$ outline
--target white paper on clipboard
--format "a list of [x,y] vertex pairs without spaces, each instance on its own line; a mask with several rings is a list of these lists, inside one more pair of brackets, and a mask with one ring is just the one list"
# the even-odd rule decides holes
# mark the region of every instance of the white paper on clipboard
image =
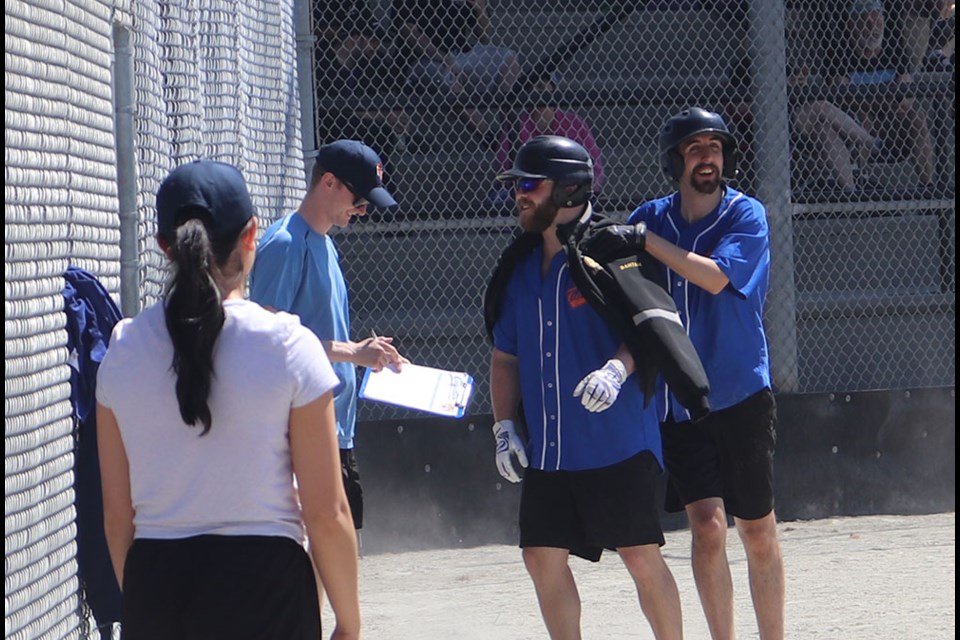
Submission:
[[459,418],[464,415],[474,387],[473,377],[464,372],[457,372],[406,363],[404,363],[399,373],[388,366],[378,372],[367,369],[362,381],[358,397],[363,399],[387,403],[449,417]]

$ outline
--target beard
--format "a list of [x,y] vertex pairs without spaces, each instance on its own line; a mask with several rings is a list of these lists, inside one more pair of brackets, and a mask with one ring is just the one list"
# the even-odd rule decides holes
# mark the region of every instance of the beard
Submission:
[[559,206],[553,203],[551,199],[537,205],[526,214],[526,218],[521,212],[520,223],[521,228],[525,231],[535,233],[542,233],[551,226],[555,220],[559,210]]
[[697,171],[701,168],[708,165],[697,165],[691,174],[690,178],[693,189],[700,193],[707,194],[715,193],[720,187],[722,178],[718,167],[710,165],[715,171],[714,177],[702,179],[697,176]]

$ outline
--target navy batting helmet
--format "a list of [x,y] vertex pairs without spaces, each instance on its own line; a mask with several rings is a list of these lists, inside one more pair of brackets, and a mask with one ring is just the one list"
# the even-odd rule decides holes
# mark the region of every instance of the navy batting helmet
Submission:
[[706,133],[716,134],[722,140],[723,154],[723,163],[722,178],[733,179],[737,176],[737,146],[736,141],[720,114],[697,107],[690,107],[669,118],[661,130],[659,141],[659,155],[660,165],[665,174],[674,182],[678,182],[683,172],[684,164],[678,149],[683,142],[696,135]]
[[551,179],[555,184],[551,196],[554,203],[563,207],[572,207],[585,204],[591,196],[594,177],[593,162],[591,156],[583,146],[572,140],[561,136],[541,135],[533,138],[521,146],[517,153],[513,167],[497,176],[498,181],[512,181],[523,178]]

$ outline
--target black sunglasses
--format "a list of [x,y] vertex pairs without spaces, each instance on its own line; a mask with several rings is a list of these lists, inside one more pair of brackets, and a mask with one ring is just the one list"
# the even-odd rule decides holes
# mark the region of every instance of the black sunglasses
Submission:
[[357,189],[352,186],[349,182],[341,178],[340,180],[351,192],[355,198],[352,205],[356,208],[360,208],[366,206],[370,204],[368,200],[363,197],[358,195]]

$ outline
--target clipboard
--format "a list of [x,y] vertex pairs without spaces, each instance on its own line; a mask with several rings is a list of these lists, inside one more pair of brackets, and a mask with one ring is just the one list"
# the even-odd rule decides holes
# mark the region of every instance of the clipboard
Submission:
[[474,380],[469,374],[404,363],[399,373],[388,366],[377,372],[367,369],[363,377],[359,392],[359,397],[366,400],[386,403],[448,417],[460,418],[464,415],[474,388]]

